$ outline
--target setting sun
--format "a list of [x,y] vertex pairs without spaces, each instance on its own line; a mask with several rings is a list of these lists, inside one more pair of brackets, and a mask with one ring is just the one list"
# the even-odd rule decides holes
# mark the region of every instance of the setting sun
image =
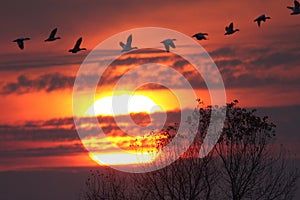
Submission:
[[142,112],[147,113],[151,113],[159,111],[163,111],[161,107],[155,103],[152,99],[146,96],[142,95],[134,95],[122,94],[124,95],[114,96],[109,96],[101,98],[95,102],[92,106],[87,109],[86,114],[90,115],[91,116],[106,115],[111,116],[120,115],[124,115],[132,113],[138,113]]
[[159,154],[157,153],[151,153],[144,152],[140,153],[118,153],[102,154],[98,154],[98,155],[91,153],[89,155],[92,159],[100,165],[127,165],[138,164],[149,163],[153,161]]

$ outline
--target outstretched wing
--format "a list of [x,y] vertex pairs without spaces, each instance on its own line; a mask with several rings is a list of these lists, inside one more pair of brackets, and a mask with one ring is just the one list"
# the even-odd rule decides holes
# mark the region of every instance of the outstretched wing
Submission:
[[82,42],[82,37],[80,37],[77,41],[74,47],[74,49],[76,49],[80,48],[80,46]]
[[132,35],[130,35],[127,39],[126,46],[130,47],[132,43]]
[[227,25],[225,28],[226,33],[229,29],[229,27]]
[[24,44],[23,40],[18,40],[16,41],[20,49],[23,50],[24,48]]
[[287,6],[287,8],[293,10],[294,8],[295,7]]
[[232,30],[233,30],[233,22],[231,22],[228,28]]
[[176,47],[173,41],[170,41],[169,45],[173,48],[177,48]]
[[300,7],[300,3],[299,2],[295,0],[294,3],[296,9],[299,9]]
[[122,48],[124,49],[126,45],[122,42],[119,43]]
[[[260,28],[261,22],[260,20],[259,20],[257,20],[257,23]],[[265,21],[265,20],[264,19],[264,21]]]
[[169,44],[165,43],[163,43],[167,52],[169,52],[170,48]]
[[50,34],[49,38],[54,38],[56,34],[57,30],[57,28],[55,28],[55,30],[54,28]]

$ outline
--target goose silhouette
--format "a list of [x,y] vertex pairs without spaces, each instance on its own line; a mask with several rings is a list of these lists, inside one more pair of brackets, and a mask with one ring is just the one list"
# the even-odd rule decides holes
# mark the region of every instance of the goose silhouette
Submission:
[[125,45],[123,42],[121,42],[119,43],[122,48],[122,51],[120,52],[125,52],[135,49],[137,49],[137,47],[132,47],[132,35],[129,35],[127,39],[127,41]]
[[70,49],[69,52],[74,53],[76,53],[82,50],[86,50],[86,48],[80,48],[80,46],[82,42],[82,37],[80,37],[76,42],[76,43],[73,48],[74,49]]
[[209,34],[205,33],[202,33],[200,32],[195,34],[191,37],[194,37],[198,40],[207,40],[206,36]]
[[43,41],[48,42],[54,41],[58,39],[62,39],[59,37],[55,37],[55,36],[57,32],[57,28],[56,28],[52,30],[49,36],[46,40]]
[[176,48],[176,47],[173,41],[176,41],[176,39],[167,39],[165,40],[164,40],[160,43],[164,44],[164,46],[166,50],[166,52],[170,52],[170,47],[175,48]]
[[254,18],[254,22],[257,22],[258,26],[259,28],[261,24],[261,21],[266,22],[267,19],[271,19],[271,17],[268,17],[264,14],[261,15],[255,19]]
[[233,22],[231,22],[230,25],[225,27],[225,31],[226,31],[224,35],[230,35],[238,31],[241,31],[238,29],[234,29],[233,24]]
[[27,37],[25,38],[19,38],[12,41],[17,43],[19,48],[22,50],[24,49],[24,41],[29,40],[31,39]]
[[287,8],[292,10],[292,11],[291,15],[295,15],[300,14],[300,5],[298,1],[296,0],[294,2],[294,7],[288,6],[287,7]]

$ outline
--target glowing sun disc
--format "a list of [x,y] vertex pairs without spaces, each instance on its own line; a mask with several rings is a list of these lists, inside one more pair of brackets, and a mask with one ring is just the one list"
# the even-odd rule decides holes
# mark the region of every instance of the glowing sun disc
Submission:
[[[133,95],[123,94],[125,95],[113,96],[109,96],[101,98],[95,102],[94,103],[94,104],[87,109],[86,114],[92,116],[104,115],[108,116],[125,115],[132,113],[136,113],[145,112],[150,114],[151,113],[159,111],[162,111],[162,108],[158,105],[150,98],[146,96],[142,95]],[[114,110],[112,106],[114,101]]]
[[89,155],[94,161],[100,165],[128,165],[137,164],[150,163],[156,159],[159,154],[160,153],[150,153],[145,152],[141,153],[116,153],[98,154],[90,153]]

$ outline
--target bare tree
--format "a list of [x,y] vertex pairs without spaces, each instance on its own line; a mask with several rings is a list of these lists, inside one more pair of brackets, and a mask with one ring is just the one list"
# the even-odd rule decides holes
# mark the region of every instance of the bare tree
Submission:
[[[220,137],[213,150],[205,158],[198,158],[199,151],[206,136],[213,108],[212,106],[202,107],[198,107],[191,116],[191,120],[197,120],[199,125],[196,129],[197,133],[193,143],[187,151],[178,159],[170,165],[162,169],[151,172],[139,174],[127,174],[111,170],[104,174],[94,173],[88,180],[84,198],[88,200],[109,199],[137,199],[146,200],[150,199],[163,200],[186,200],[201,199],[208,200],[212,199],[253,200],[285,200],[292,199],[295,191],[296,183],[299,177],[299,172],[294,166],[290,164],[289,154],[285,152],[283,147],[276,145],[275,125],[268,121],[268,117],[261,118],[257,115],[255,110],[250,110],[236,106],[239,101],[235,101],[227,105],[226,119],[224,123],[224,127]],[[157,149],[161,149],[173,139],[176,134],[177,126],[166,126],[168,127],[158,133],[152,133],[162,137],[157,137]]]
[[109,199],[120,200],[118,199],[128,200],[132,199],[133,196],[131,194],[128,189],[129,189],[128,185],[126,184],[128,180],[128,174],[117,171],[108,167],[102,167],[101,169],[97,170],[91,170],[88,178],[85,184],[85,188],[84,190],[81,198],[87,200],[111,200]]
[[297,169],[288,167],[287,155],[282,148],[277,148],[274,142],[275,132],[275,124],[268,122],[268,117],[262,118],[256,115],[255,110],[249,110],[237,107],[238,100],[227,105],[227,116],[222,134],[215,148],[215,151],[219,159],[218,169],[220,170],[221,178],[219,182],[219,188],[227,199],[239,200],[246,199],[254,199],[252,200],[266,199],[270,200],[275,199],[292,199],[297,180],[299,175]]
[[[189,132],[197,132],[193,142],[185,153],[182,155],[174,162],[170,165],[162,169],[152,172],[141,174],[138,178],[135,176],[135,182],[138,183],[139,189],[142,189],[147,196],[145,199],[150,199],[163,200],[167,199],[174,200],[178,200],[215,199],[214,189],[217,178],[217,172],[214,166],[214,161],[212,152],[204,158],[198,158],[199,151],[206,134],[209,122],[207,115],[201,115],[208,110],[206,110],[197,108],[191,115],[188,120],[190,127]],[[174,126],[169,126],[158,133],[152,133],[157,135],[161,135],[163,137],[158,138],[158,149],[162,148],[170,142],[172,142],[172,140],[176,134],[177,126],[177,122]],[[196,121],[200,122],[201,126],[196,126]],[[179,145],[177,150],[175,147],[174,151],[181,149]]]
[[155,171],[142,174],[135,180],[138,184],[140,189],[144,190],[144,193],[148,193],[147,199],[154,199],[161,200],[166,199],[177,200],[181,199],[183,200],[206,199],[210,199],[211,192],[213,187],[211,182],[214,182],[215,178],[213,175],[215,172],[213,168],[210,168],[211,156],[209,156],[203,159],[189,158],[180,158],[170,165],[162,169]]

